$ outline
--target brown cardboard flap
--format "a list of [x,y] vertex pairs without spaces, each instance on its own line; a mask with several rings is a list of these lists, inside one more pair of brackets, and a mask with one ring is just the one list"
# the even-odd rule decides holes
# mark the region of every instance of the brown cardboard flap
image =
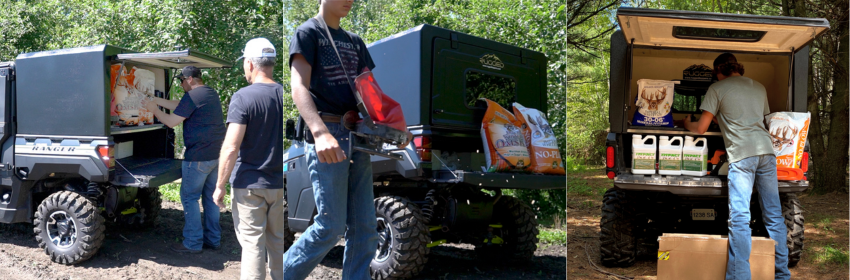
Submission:
[[[659,237],[658,266],[658,280],[673,279],[695,279],[716,280],[724,279],[728,260],[728,237],[719,235],[681,234],[666,233]],[[761,237],[753,237],[750,258],[750,264],[753,280],[768,280],[774,278],[775,243],[772,239]]]

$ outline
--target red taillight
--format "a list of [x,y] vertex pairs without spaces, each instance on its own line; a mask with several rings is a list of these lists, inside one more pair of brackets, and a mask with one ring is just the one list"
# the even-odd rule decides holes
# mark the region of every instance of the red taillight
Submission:
[[606,166],[609,168],[613,168],[614,166],[614,149],[612,146],[608,146],[606,150]]
[[613,180],[615,176],[615,173],[612,171],[611,171],[607,172],[607,174],[608,178]]
[[809,156],[808,152],[804,152],[803,155],[801,162],[800,168],[801,168],[803,172],[807,172],[808,166]]
[[431,138],[428,136],[416,136],[413,140],[413,144],[415,145],[416,151],[420,158],[420,161],[431,161],[431,149],[432,147],[431,142]]
[[114,146],[110,145],[108,146],[97,146],[97,151],[101,159],[108,169],[113,169],[115,164],[114,151]]

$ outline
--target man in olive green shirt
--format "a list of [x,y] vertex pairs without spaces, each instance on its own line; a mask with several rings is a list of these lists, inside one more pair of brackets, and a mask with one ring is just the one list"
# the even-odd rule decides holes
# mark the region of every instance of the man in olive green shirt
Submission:
[[743,76],[744,68],[731,53],[723,53],[714,60],[714,72],[719,81],[710,86],[700,108],[703,113],[698,123],[691,123],[688,116],[685,120],[685,126],[689,131],[699,134],[704,134],[713,118],[719,124],[730,163],[728,176],[729,198],[729,245],[726,279],[751,279],[749,260],[751,248],[750,203],[754,185],[758,188],[764,222],[771,238],[776,242],[775,279],[790,279],[790,273],[787,266],[788,260],[788,249],[786,243],[787,230],[781,212],[776,169],[776,161],[768,131],[764,125],[764,116],[770,114],[765,87],[758,82]]

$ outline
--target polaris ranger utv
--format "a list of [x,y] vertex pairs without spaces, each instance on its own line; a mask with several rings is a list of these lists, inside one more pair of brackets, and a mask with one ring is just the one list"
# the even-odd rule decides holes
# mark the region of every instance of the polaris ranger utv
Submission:
[[[633,125],[638,79],[681,80],[686,71],[700,68],[692,65],[712,65],[714,59],[723,52],[732,52],[745,68],[745,76],[759,82],[766,87],[770,111],[807,112],[807,96],[809,43],[830,27],[825,19],[728,14],[631,8],[620,8],[617,13],[620,29],[611,36],[610,98],[609,109],[610,132],[607,137],[606,174],[613,182],[613,187],[604,194],[600,227],[601,262],[607,266],[632,266],[637,257],[654,257],[658,247],[657,238],[665,232],[686,233],[727,234],[728,206],[728,189],[724,158],[713,159],[707,176],[634,175],[631,171],[633,154],[631,140],[633,135],[690,136],[707,138],[708,159],[720,155],[717,151],[725,149],[723,137],[716,125],[703,135],[696,135],[681,127],[654,127]],[[789,249],[789,267],[800,261],[803,245],[803,217],[800,203],[796,195],[809,187],[808,181],[804,178],[796,181],[779,181],[779,189],[787,232],[787,245]],[[711,82],[683,82],[675,87],[676,93],[672,108],[674,120],[682,120],[692,114],[700,115],[699,105]],[[767,236],[755,193],[751,205],[751,226],[754,235]],[[804,172],[807,167],[808,155],[804,155],[801,165]]]
[[[513,101],[545,113],[547,105],[546,57],[540,53],[428,25],[421,25],[373,43],[367,46],[377,66],[373,73],[385,93],[401,104],[409,131],[414,135],[413,143],[404,149],[383,145],[392,156],[372,155],[375,202],[378,224],[379,244],[371,264],[372,279],[404,279],[414,276],[424,268],[430,248],[448,242],[473,244],[480,255],[498,260],[529,261],[536,249],[538,231],[536,218],[528,203],[501,194],[501,189],[566,189],[566,176],[482,172],[486,163],[480,129],[486,106],[476,102],[481,96],[496,101],[508,109]],[[286,230],[285,244],[293,244],[293,232],[305,232],[317,213],[306,161],[304,141],[295,140],[284,157]],[[288,129],[288,139],[295,139],[293,129]]]
[[160,97],[169,98],[172,70],[188,65],[204,68],[230,67],[228,62],[189,50],[160,53],[141,53],[105,45],[20,54],[15,61],[0,63],[0,164],[0,223],[33,223],[35,236],[40,246],[54,263],[77,264],[94,256],[104,241],[104,222],[110,220],[121,224],[137,226],[152,226],[161,208],[159,186],[181,178],[181,161],[174,158],[174,131],[160,123],[138,126],[122,126],[111,113],[111,96],[110,67],[115,64],[127,68],[136,67],[152,72],[155,80],[154,87]]

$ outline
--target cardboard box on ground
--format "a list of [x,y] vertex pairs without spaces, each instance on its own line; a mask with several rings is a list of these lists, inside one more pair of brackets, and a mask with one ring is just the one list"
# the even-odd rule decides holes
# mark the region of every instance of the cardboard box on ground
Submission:
[[[728,236],[714,235],[686,234],[674,234],[666,233],[659,238],[657,280],[674,279],[715,280],[725,279],[726,268],[728,259]],[[765,280],[774,279],[775,255],[775,242],[769,238],[761,237],[752,237],[752,248],[750,256],[750,267],[753,280]]]

